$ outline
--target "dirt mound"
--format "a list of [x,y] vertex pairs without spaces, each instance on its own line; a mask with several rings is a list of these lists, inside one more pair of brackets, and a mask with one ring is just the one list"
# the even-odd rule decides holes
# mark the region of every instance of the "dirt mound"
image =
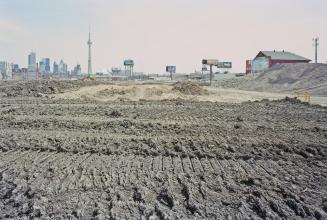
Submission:
[[182,93],[182,94],[189,95],[203,95],[208,94],[208,91],[203,88],[198,84],[194,82],[188,81],[180,81],[182,82],[177,82],[173,87],[173,91],[178,91]]
[[109,89],[105,89],[98,92],[97,93],[98,96],[108,96],[121,95],[125,95],[129,93],[127,90],[120,89],[114,88],[107,88]]
[[44,80],[40,81],[0,81],[0,92],[1,96],[13,97],[22,96],[38,97],[46,95],[62,93],[63,92],[80,88],[84,86],[88,86],[95,85],[99,84],[99,82],[93,81],[85,81],[81,80],[75,81],[60,81],[52,80],[50,81]]
[[311,95],[322,96],[327,96],[327,64],[283,64],[281,65],[277,65],[268,71],[257,76],[252,78],[247,77],[236,79],[226,80],[219,82],[217,82],[217,86],[228,88],[234,88],[239,89],[260,91],[279,92],[307,92]]
[[259,75],[255,80],[259,85],[255,84],[255,86],[266,85],[271,87],[272,91],[307,91],[312,94],[319,95],[327,95],[327,65],[323,64],[296,64],[290,65],[284,64],[282,65],[277,65],[267,72]]
[[247,77],[239,77],[237,78],[223,79],[218,81],[214,83],[214,86],[222,88],[233,89],[238,89],[255,90],[251,88],[251,86],[253,83],[253,78]]
[[163,95],[165,91],[163,89],[154,87],[150,87],[152,88],[147,88],[145,91],[146,98],[147,97],[157,96],[161,96]]

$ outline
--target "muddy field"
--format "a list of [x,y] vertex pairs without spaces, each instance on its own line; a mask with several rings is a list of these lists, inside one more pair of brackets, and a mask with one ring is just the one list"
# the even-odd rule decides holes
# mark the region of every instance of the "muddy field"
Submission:
[[97,102],[93,100],[68,99],[52,99],[44,97],[11,96],[0,97],[0,218],[22,218],[26,217],[41,218],[51,217],[68,218],[86,217],[120,219],[194,219],[327,219],[327,108],[303,103],[293,99],[276,101],[247,102],[240,104],[234,104],[178,100],[155,101],[125,101]]

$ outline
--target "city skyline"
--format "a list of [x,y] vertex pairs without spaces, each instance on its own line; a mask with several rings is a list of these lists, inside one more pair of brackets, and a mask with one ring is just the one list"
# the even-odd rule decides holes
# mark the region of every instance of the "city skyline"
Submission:
[[70,67],[81,64],[83,72],[87,72],[88,60],[88,49],[86,43],[89,25],[92,25],[92,39],[97,43],[92,49],[92,65],[94,71],[123,66],[122,61],[127,58],[132,58],[135,62],[135,69],[149,73],[165,73],[165,65],[176,65],[179,71],[186,73],[201,69],[201,59],[206,58],[216,58],[222,61],[233,61],[234,71],[245,71],[245,59],[252,59],[259,50],[282,50],[291,51],[314,60],[314,50],[311,39],[319,35],[320,43],[317,61],[326,63],[327,57],[327,47],[323,45],[327,40],[327,32],[323,21],[327,20],[323,8],[327,8],[327,2],[320,0],[307,1],[303,0],[296,1],[296,6],[292,0],[268,2],[253,0],[239,2],[204,0],[203,2],[192,0],[188,1],[184,0],[176,1],[171,0],[155,2],[148,0],[141,0],[136,3],[130,0],[126,0],[118,2],[98,0],[67,1],[59,0],[52,4],[47,1],[33,0],[24,2],[16,0],[8,1],[4,0],[0,2],[0,30],[2,34],[0,38],[0,59],[26,66],[26,54],[34,51],[42,57],[51,57],[51,61],[64,59]]

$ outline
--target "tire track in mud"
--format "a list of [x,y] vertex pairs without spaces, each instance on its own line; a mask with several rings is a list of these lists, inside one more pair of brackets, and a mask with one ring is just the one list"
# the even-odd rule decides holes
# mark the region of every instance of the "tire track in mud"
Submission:
[[[49,217],[48,209],[56,216],[65,218],[87,216],[85,217],[150,218],[201,218],[214,219],[255,217],[260,218],[306,218],[324,216],[324,198],[327,198],[327,191],[324,187],[327,180],[327,167],[323,166],[325,162],[327,146],[326,140],[327,120],[321,115],[326,115],[327,110],[323,108],[282,102],[265,102],[237,104],[195,103],[177,101],[157,102],[131,102],[97,103],[56,101],[52,104],[47,100],[38,99],[22,100],[0,100],[1,105],[7,105],[1,110],[0,127],[0,218],[24,216],[37,217],[38,209],[42,217]],[[114,110],[120,113],[116,118],[108,115]],[[20,199],[23,205],[11,203]]]
[[[65,171],[60,176],[58,182],[48,188],[55,188],[55,194],[59,195],[63,193],[67,193],[71,191],[90,191],[88,190],[96,191],[101,190],[107,186],[104,182],[110,182],[109,187],[115,190],[121,187],[124,189],[133,182],[135,178],[147,181],[151,180],[156,172],[161,172],[171,178],[175,176],[172,169],[166,169],[160,170],[159,165],[156,161],[164,161],[164,167],[167,167],[165,161],[171,161],[171,157],[158,157],[153,160],[148,160],[148,164],[143,166],[150,168],[144,173],[140,172],[136,169],[140,166],[133,162],[139,160],[135,157],[126,158],[122,157],[116,158],[114,157],[110,159],[106,156],[99,159],[99,156],[87,154],[76,158],[70,158],[72,162],[66,166],[62,167]],[[253,166],[248,164],[243,161],[225,160],[215,160],[210,164],[217,164],[208,166],[209,161],[203,163],[208,165],[203,166],[216,171],[216,175],[212,176],[210,172],[206,172],[207,169],[200,168],[200,161],[196,158],[184,158],[178,162],[183,164],[184,172],[177,175],[190,175],[190,179],[198,179],[197,176],[202,175],[203,180],[209,182],[207,192],[213,189],[226,193],[234,190],[240,190],[240,187],[255,185],[249,178],[255,178],[258,176],[262,178],[269,175],[265,170],[258,165]],[[45,161],[41,167],[47,166],[47,160],[52,154],[48,155],[44,154],[28,165],[30,167],[37,166],[38,162]],[[98,163],[94,165],[95,161],[103,160],[107,161],[115,161],[114,166],[110,164],[110,168],[102,165],[104,163]],[[197,190],[192,192],[195,197],[200,196],[203,200],[207,196],[202,192]],[[109,181],[109,176],[108,174],[105,181],[101,180],[103,177],[103,172],[110,172],[114,181]],[[88,209],[88,202],[86,198],[85,202],[83,199],[78,203],[86,202],[84,207],[80,207],[81,213]],[[269,204],[271,196],[265,195],[264,200],[260,199],[261,203]],[[221,186],[220,190],[209,184],[213,180],[217,181],[216,186]],[[29,182],[33,189],[35,184],[45,185],[35,181]],[[169,181],[169,187],[176,187],[174,181]],[[240,184],[237,180],[240,179],[245,182]],[[197,186],[199,190],[203,187],[204,182],[202,185]],[[73,169],[75,174],[69,177]],[[64,165],[63,160],[60,164]],[[226,200],[223,202],[229,204]],[[16,168],[20,169],[21,165]],[[195,186],[187,186],[192,188]],[[79,167],[81,169],[78,173]]]
[[5,159],[4,163],[5,162],[0,168],[2,169],[0,171],[1,173],[7,170],[8,168],[9,170],[9,166],[10,166],[14,163],[16,163],[16,161],[21,160],[27,161],[23,159],[25,158],[23,157],[29,156],[30,151],[26,151],[24,152],[20,155],[16,155],[17,152],[15,152],[15,154],[13,154],[11,158],[7,161]]

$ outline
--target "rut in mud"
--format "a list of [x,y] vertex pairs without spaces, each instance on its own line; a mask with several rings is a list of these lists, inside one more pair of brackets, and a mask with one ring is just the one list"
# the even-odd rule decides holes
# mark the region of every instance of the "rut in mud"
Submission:
[[307,105],[292,99],[272,102],[267,101],[238,104],[230,104],[203,102],[173,101],[147,101],[133,102],[129,101],[102,103],[73,100],[51,100],[43,98],[20,98],[0,99],[0,218],[39,217],[53,217],[72,218],[85,217],[126,219],[133,218],[175,219],[180,218],[238,219],[249,218],[282,218],[299,219],[306,218],[327,219],[327,108]]

